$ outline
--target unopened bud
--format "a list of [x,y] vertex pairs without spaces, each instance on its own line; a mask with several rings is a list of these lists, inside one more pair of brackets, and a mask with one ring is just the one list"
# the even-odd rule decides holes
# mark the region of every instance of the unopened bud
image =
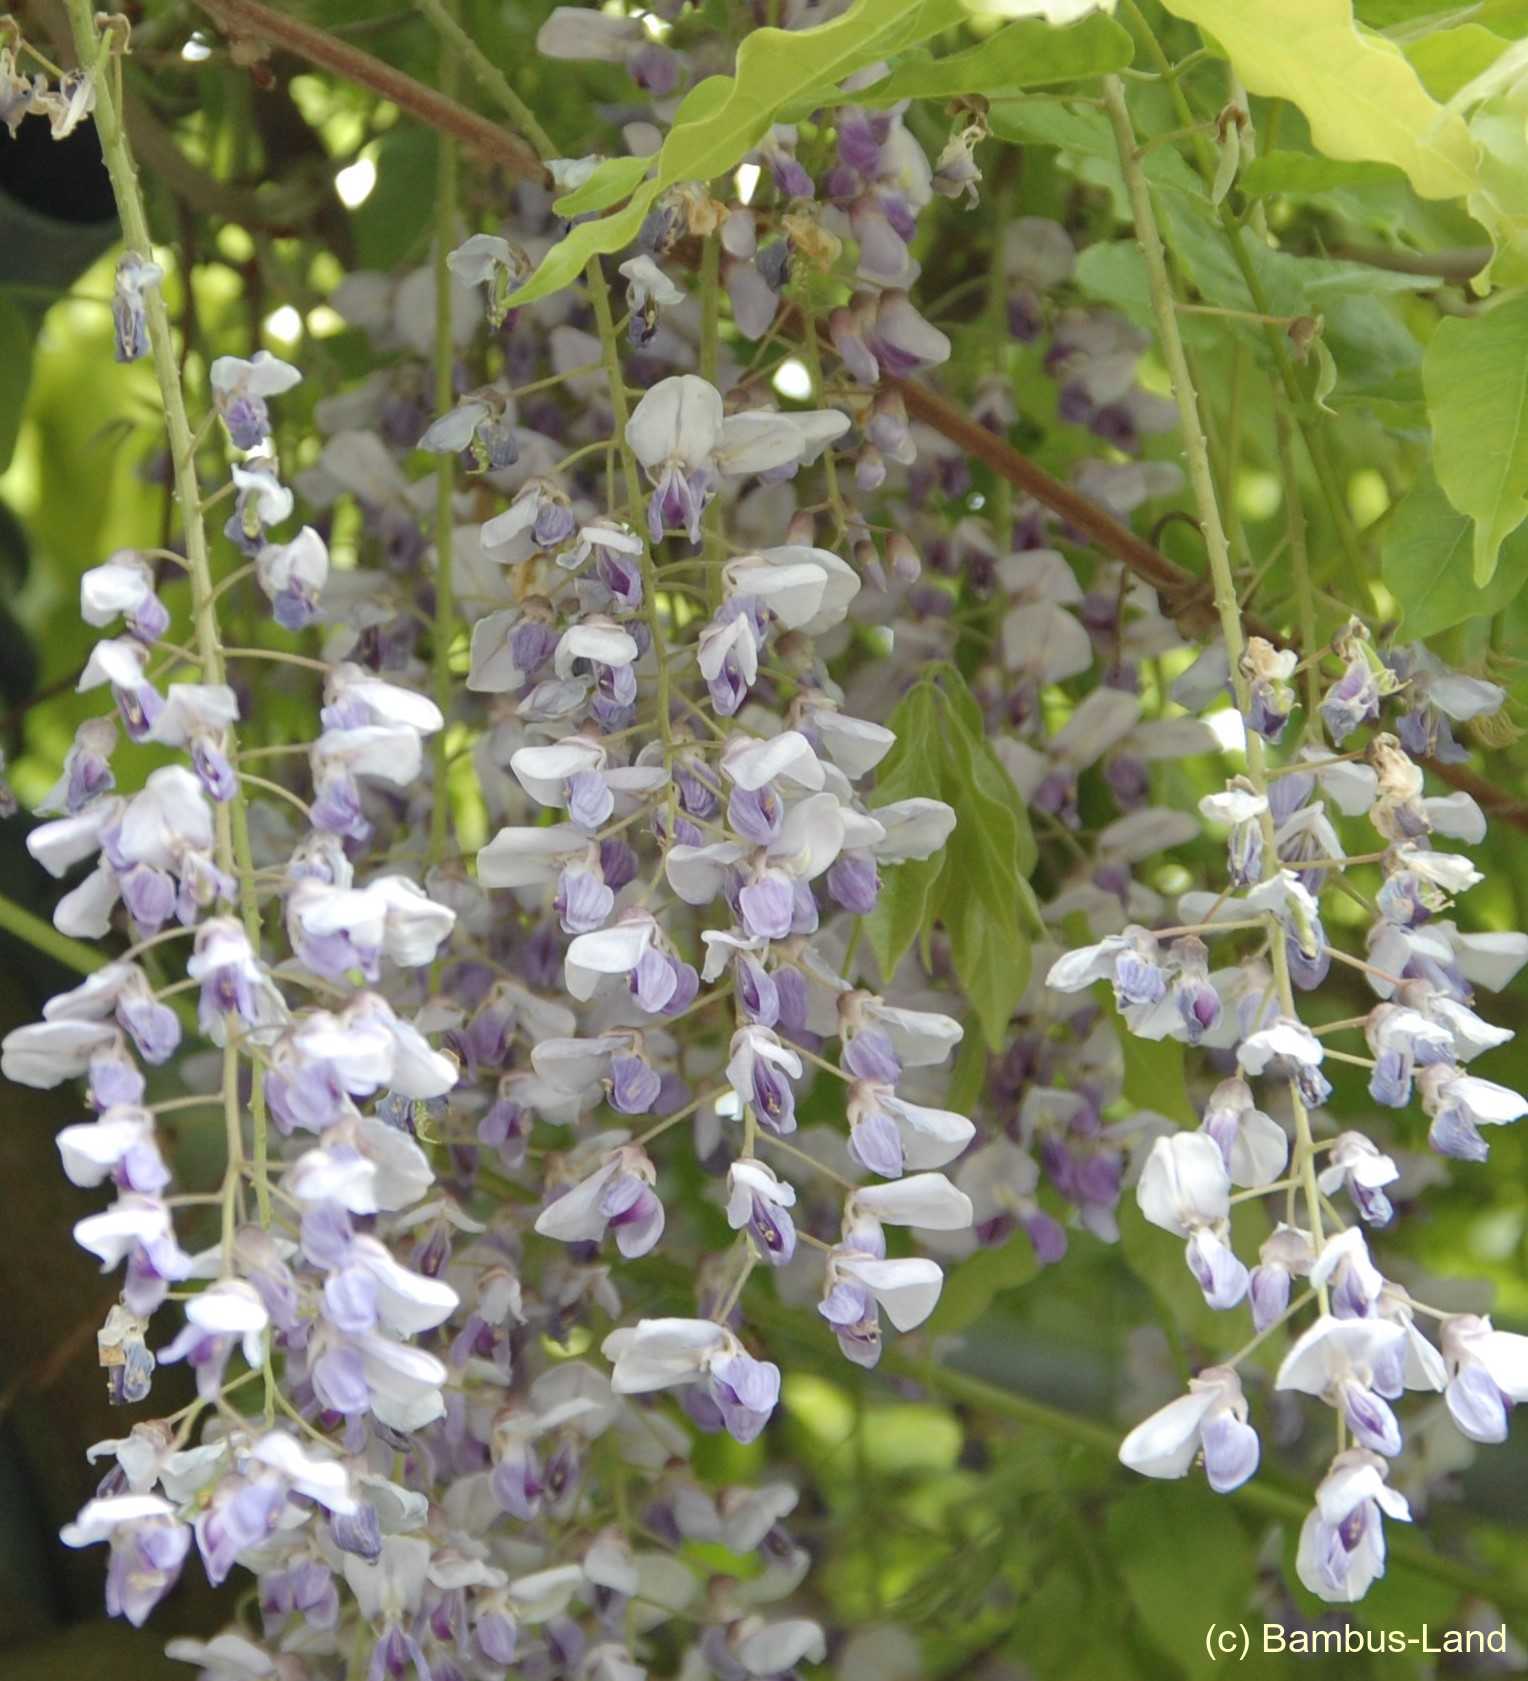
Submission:
[[894,532],[887,540],[886,555],[893,574],[902,582],[913,583],[921,576],[922,564],[918,549],[904,533]]
[[800,510],[793,515],[787,527],[785,539],[787,545],[800,546],[815,546],[816,532],[816,520],[814,514],[807,510]]

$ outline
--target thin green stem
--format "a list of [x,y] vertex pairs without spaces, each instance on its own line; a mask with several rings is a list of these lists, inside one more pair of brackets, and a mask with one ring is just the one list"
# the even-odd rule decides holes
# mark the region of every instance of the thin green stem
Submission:
[[1301,653],[1304,663],[1305,711],[1304,732],[1309,739],[1315,737],[1319,724],[1320,678],[1314,598],[1308,556],[1305,516],[1294,452],[1292,415],[1287,399],[1275,392],[1274,406],[1277,446],[1284,487],[1288,540],[1300,623]]
[[[833,530],[829,539],[830,546],[837,543],[845,531],[848,522],[840,490],[836,463],[830,445],[823,453],[822,459],[827,502],[833,516]],[[825,386],[819,342],[815,325],[810,324],[803,336],[802,353],[812,381],[814,399],[820,403],[825,401]]]
[[[719,389],[720,314],[720,236],[712,233],[702,243],[699,283],[702,313],[698,371],[702,379]],[[704,559],[711,563],[705,580],[707,604],[713,612],[722,605],[724,583],[721,567],[726,558],[721,520],[722,510],[720,500],[714,498],[703,514]]]
[[[1244,718],[1251,715],[1250,682],[1243,663],[1246,646],[1227,536],[1221,516],[1199,402],[1182,344],[1165,252],[1145,175],[1136,153],[1134,132],[1120,79],[1104,77],[1105,104],[1114,133],[1146,269],[1159,339],[1178,407],[1184,454],[1210,566],[1215,600],[1237,702]],[[1310,1118],[1297,1086],[1291,1080],[1288,1091],[1296,1128],[1292,1176],[1302,1180],[1313,1241],[1319,1254],[1324,1240]],[[1267,920],[1270,957],[1280,1012],[1288,1018],[1297,1019],[1283,927],[1271,913]],[[1267,796],[1267,769],[1262,738],[1249,727],[1246,746],[1248,778],[1256,792]],[[1272,816],[1265,807],[1262,817],[1266,874],[1279,869]],[[1323,1313],[1328,1303],[1324,1287],[1319,1293]]]
[[[617,336],[610,304],[609,290],[597,255],[591,258],[586,269],[586,283],[590,296],[607,376],[608,393],[623,476],[628,516],[640,532],[644,519],[640,477],[636,458],[625,436],[629,415]],[[666,632],[658,594],[659,582],[650,545],[644,539],[641,560],[644,589],[644,615],[650,630],[657,669],[657,717],[666,762],[672,758],[674,747],[671,716],[670,679]]]
[[[434,266],[436,315],[434,356],[435,412],[447,413],[454,401],[453,282],[448,260],[455,239],[459,183],[455,142],[443,132],[437,138]],[[434,614],[432,649],[432,677],[435,700],[443,719],[449,717],[452,693],[450,658],[455,621],[452,581],[455,473],[455,455],[443,452],[437,459],[436,476]],[[437,867],[447,849],[451,812],[448,790],[448,731],[443,724],[432,740],[433,793],[426,869]],[[456,97],[459,59],[448,42],[441,53],[441,90],[449,99]],[[450,23],[453,0],[437,0],[445,19]]]
[[558,148],[526,102],[518,95],[503,74],[452,15],[445,0],[416,0],[420,10],[427,17],[489,96],[496,100],[528,140],[543,161],[559,156]]
[[[221,683],[226,680],[225,652],[220,638],[201,493],[195,467],[196,434],[189,421],[174,338],[162,288],[146,287],[144,301],[153,367],[162,402],[173,473],[175,497],[180,510],[197,648],[203,682]],[[68,17],[79,62],[94,77],[96,88],[94,119],[128,251],[147,261],[152,260],[152,243],[137,170],[124,121],[118,79],[103,73],[112,63],[115,31],[99,29],[92,0],[68,0]],[[215,851],[220,869],[238,878],[242,921],[253,945],[259,947],[260,913],[255,891],[247,807],[241,788],[230,801],[216,808]],[[257,1160],[265,1160],[263,1085],[256,1071],[254,1117]],[[269,1220],[269,1193],[263,1173],[258,1186],[261,1223]],[[233,731],[229,729],[229,746],[238,747]]]
[[95,948],[61,933],[49,923],[8,898],[0,895],[0,932],[6,933],[66,967],[84,975],[93,973],[108,961],[107,957]]

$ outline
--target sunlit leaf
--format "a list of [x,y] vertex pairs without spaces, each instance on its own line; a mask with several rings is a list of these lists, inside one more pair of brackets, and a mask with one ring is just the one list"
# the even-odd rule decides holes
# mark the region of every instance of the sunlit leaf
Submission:
[[1442,319],[1428,347],[1422,368],[1433,438],[1436,478],[1454,507],[1473,519],[1472,572],[1476,586],[1488,585],[1495,572],[1501,543],[1528,515],[1528,297],[1517,297],[1478,315]]

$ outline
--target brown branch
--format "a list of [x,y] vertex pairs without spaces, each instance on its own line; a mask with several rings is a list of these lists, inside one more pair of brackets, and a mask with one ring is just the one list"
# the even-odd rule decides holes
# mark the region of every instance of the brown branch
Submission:
[[[1130,570],[1157,590],[1167,614],[1195,639],[1213,629],[1215,618],[1211,584],[1177,565],[1077,490],[1059,481],[985,427],[976,422],[927,387],[907,379],[887,377],[882,384],[900,394],[910,416],[920,420],[1015,486],[1063,517],[1072,526],[1125,563]],[[1252,632],[1279,642],[1276,632],[1248,623]]]
[[365,86],[435,130],[451,136],[484,159],[523,179],[549,185],[551,180],[540,158],[526,141],[377,58],[321,29],[300,22],[253,0],[197,0],[230,37],[281,47],[346,79]]

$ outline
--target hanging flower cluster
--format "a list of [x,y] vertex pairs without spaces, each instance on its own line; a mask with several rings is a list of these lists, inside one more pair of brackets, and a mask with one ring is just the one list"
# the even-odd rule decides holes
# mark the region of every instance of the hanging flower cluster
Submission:
[[[330,302],[376,353],[373,373],[306,406],[311,371],[261,351],[211,360],[201,413],[188,413],[152,252],[122,258],[114,314],[122,359],[154,354],[177,479],[178,547],[110,554],[81,579],[81,617],[101,633],[78,684],[116,709],[82,724],[27,843],[40,867],[70,881],[54,923],[109,956],[3,1043],[4,1076],[34,1088],[80,1081],[89,1115],[57,1137],[67,1178],[107,1198],[74,1232],[122,1289],[100,1338],[115,1402],[154,1409],[159,1366],[185,1363],[195,1398],[88,1450],[103,1479],[63,1539],[108,1546],[107,1608],[140,1625],[196,1554],[210,1583],[251,1572],[258,1612],[212,1640],[169,1647],[210,1676],[471,1681],[508,1672],[567,1681],[784,1681],[829,1650],[808,1600],[793,1482],[710,1486],[690,1466],[699,1434],[755,1442],[782,1404],[782,1352],[805,1335],[857,1367],[898,1366],[887,1337],[928,1338],[948,1265],[1009,1242],[1054,1266],[1076,1234],[1117,1242],[1122,1198],[1183,1246],[1185,1285],[1250,1332],[1123,1440],[1127,1467],[1234,1491],[1259,1468],[1260,1348],[1288,1335],[1272,1384],[1332,1408],[1340,1439],[1299,1542],[1300,1580],[1327,1601],[1355,1601],[1383,1571],[1406,1391],[1435,1391],[1471,1442],[1499,1442],[1528,1386],[1528,1340],[1414,1299],[1369,1252],[1403,1170],[1402,1138],[1379,1112],[1421,1107],[1435,1154],[1472,1165],[1528,1102],[1472,1067],[1511,1036],[1475,1009],[1528,961],[1528,935],[1466,933],[1451,916],[1486,821],[1469,794],[1429,795],[1420,761],[1460,755],[1450,727],[1497,711],[1503,691],[1352,624],[1307,659],[1262,637],[1196,650],[1150,588],[1039,503],[978,494],[963,452],[910,418],[905,382],[953,355],[920,295],[919,239],[937,199],[975,201],[983,121],[964,111],[933,162],[901,104],[856,103],[854,88],[798,126],[774,125],[751,152],[749,192],[684,181],[659,196],[630,248],[549,297],[514,301],[563,230],[547,188],[492,189],[411,274],[351,273]],[[986,819],[930,767],[915,795],[892,786],[899,702],[929,672],[953,673],[992,753],[983,770],[1039,830],[1034,972],[988,1056],[947,921],[885,972],[872,953],[899,889]],[[1076,301],[1074,234],[1028,214],[1000,227],[988,303],[1088,453],[1072,488],[1116,520],[1182,489],[1181,470],[1147,452],[1179,419],[1143,362],[1150,341],[1120,314]],[[633,17],[564,6],[540,30],[540,54],[621,67],[645,99],[623,133],[633,158],[651,155],[706,60]],[[1146,862],[1205,853],[1166,768],[1220,750],[1208,721],[1230,689],[1247,736],[1246,770],[1199,804],[1226,868],[1170,902]],[[107,149],[126,146],[109,83],[29,84],[0,51],[0,121],[46,110],[60,133],[101,103]],[[1126,1091],[1128,1036],[1185,1047],[1200,1124],[1187,1129]],[[186,1111],[223,1128],[227,1170],[215,1188],[184,1185],[168,1118]],[[1334,1062],[1365,1069],[1376,1124],[1341,1128],[1325,1114]],[[1009,375],[978,377],[973,413],[999,435],[1018,420]],[[257,702],[266,681],[311,722],[273,737]],[[1335,894],[1365,907],[1359,950],[1333,939]],[[1316,1007],[1358,975],[1375,1001],[1357,1018]],[[806,394],[755,371],[781,338]],[[560,191],[592,179],[597,159],[547,159]],[[141,779],[117,758],[122,739],[160,751]]]

